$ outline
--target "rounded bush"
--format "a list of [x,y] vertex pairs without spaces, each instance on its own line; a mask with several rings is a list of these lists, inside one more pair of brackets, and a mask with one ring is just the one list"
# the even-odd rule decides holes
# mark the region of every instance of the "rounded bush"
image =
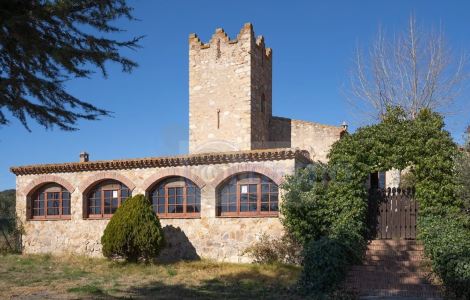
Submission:
[[108,224],[101,239],[103,250],[103,256],[110,258],[123,258],[129,261],[136,261],[140,259],[148,260],[157,256],[164,245],[164,240],[163,233],[159,219],[153,211],[149,201],[142,195],[137,195],[127,199],[121,207],[115,213]]

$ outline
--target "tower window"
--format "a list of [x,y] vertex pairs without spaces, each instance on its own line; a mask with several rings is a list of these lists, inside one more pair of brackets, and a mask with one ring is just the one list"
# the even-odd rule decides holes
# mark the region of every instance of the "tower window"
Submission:
[[266,95],[262,94],[260,106],[262,108],[260,109],[263,114],[266,110],[266,101],[265,96]]

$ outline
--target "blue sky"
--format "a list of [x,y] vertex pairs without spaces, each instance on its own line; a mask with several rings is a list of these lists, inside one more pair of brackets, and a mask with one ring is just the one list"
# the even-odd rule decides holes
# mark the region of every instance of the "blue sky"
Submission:
[[[32,123],[32,132],[28,132],[15,120],[8,126],[0,128],[0,190],[15,187],[15,176],[9,172],[9,167],[28,164],[78,161],[79,151],[87,150],[92,160],[144,157],[187,153],[188,117],[188,34],[194,32],[207,42],[215,29],[221,26],[233,39],[246,21],[253,23],[256,35],[264,35],[267,46],[273,48],[273,111],[275,115],[336,125],[345,120],[355,128],[358,123],[342,92],[346,88],[356,45],[367,46],[373,39],[379,25],[391,32],[403,30],[410,14],[414,13],[419,23],[426,28],[442,24],[450,44],[457,53],[463,50],[470,51],[470,1],[345,1],[262,1],[258,0],[214,1],[205,0],[191,1],[174,0],[168,1],[129,1],[135,9],[135,15],[140,21],[130,23],[124,20],[118,23],[128,30],[121,38],[137,35],[146,35],[138,51],[125,51],[126,55],[138,62],[140,67],[131,74],[120,73],[120,67],[110,65],[109,78],[104,79],[97,74],[90,80],[80,79],[68,83],[68,88],[74,95],[114,112],[114,116],[94,122],[80,122],[77,132],[48,131]],[[470,119],[468,111],[447,119],[448,128],[457,141],[461,140],[462,133]],[[468,101],[464,96],[461,101]]]

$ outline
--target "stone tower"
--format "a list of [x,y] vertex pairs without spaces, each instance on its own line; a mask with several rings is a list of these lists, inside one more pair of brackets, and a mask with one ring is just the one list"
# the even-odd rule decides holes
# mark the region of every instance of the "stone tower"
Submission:
[[196,34],[191,34],[189,40],[189,153],[199,153],[258,149],[266,148],[269,137],[269,124],[272,114],[272,54],[271,49],[265,48],[263,36],[256,38],[251,24],[247,22],[241,30],[236,39],[230,39],[222,29],[217,29],[207,44],[202,43]]

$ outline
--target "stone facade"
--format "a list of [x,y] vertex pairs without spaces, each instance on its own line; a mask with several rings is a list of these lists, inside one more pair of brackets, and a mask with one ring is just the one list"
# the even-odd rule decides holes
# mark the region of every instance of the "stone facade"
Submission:
[[336,126],[331,126],[322,124],[279,117],[272,117],[270,125],[270,136],[271,146],[275,148],[280,147],[293,148],[307,150],[310,154],[310,158],[315,161],[327,162],[327,155],[332,144],[340,138],[344,131],[343,128]]
[[343,128],[338,126],[333,126],[272,116],[272,49],[266,48],[263,36],[255,37],[252,25],[248,23],[242,29],[235,39],[231,40],[222,29],[217,29],[208,43],[204,44],[194,33],[189,38],[190,104],[189,153],[197,153],[277,148],[281,147],[305,149],[310,151],[312,159],[326,162],[326,155],[332,143],[340,138]]
[[392,169],[385,172],[385,187],[388,188],[397,188],[400,186],[401,172],[401,171],[396,169]]
[[[223,182],[231,176],[248,172],[258,173],[267,177],[277,185],[281,184],[285,176],[315,160],[326,161],[329,148],[342,135],[342,128],[272,116],[272,50],[265,47],[263,37],[255,38],[251,24],[245,24],[236,38],[232,40],[219,28],[207,44],[202,43],[195,34],[191,34],[189,40],[189,94],[190,118],[189,135],[189,155],[168,157],[105,161],[89,161],[86,152],[81,155],[80,162],[15,167],[10,170],[17,175],[17,213],[24,226],[23,249],[25,253],[52,253],[56,254],[75,253],[101,257],[100,239],[109,219],[89,219],[87,215],[86,198],[89,191],[99,183],[109,179],[119,181],[131,190],[133,195],[147,194],[155,184],[169,177],[178,176],[191,180],[201,191],[201,201],[200,216],[188,218],[161,218],[168,244],[161,256],[171,258],[190,258],[205,257],[223,261],[241,262],[249,260],[242,253],[262,234],[280,236],[283,230],[279,216],[276,211],[268,216],[259,214],[248,217],[224,217],[216,215],[217,192]],[[31,218],[32,195],[39,189],[50,183],[59,184],[71,194],[71,215],[69,219],[51,220],[40,220]],[[256,193],[260,200],[260,185]]]
[[[284,175],[294,172],[296,159],[247,163],[236,163],[213,165],[209,164],[183,167],[135,169],[128,170],[62,173],[54,173],[46,175],[23,175],[17,177],[17,211],[26,233],[23,237],[24,253],[53,253],[57,254],[78,253],[101,257],[101,236],[109,220],[87,219],[84,213],[84,196],[88,189],[104,179],[114,179],[123,182],[131,189],[133,195],[146,193],[152,184],[170,176],[183,176],[192,180],[201,188],[201,217],[190,219],[160,219],[168,240],[168,246],[163,255],[186,258],[205,257],[225,261],[239,262],[248,260],[242,253],[263,232],[277,237],[283,231],[278,217],[232,218],[216,217],[215,208],[217,188],[224,179],[240,172],[253,171],[267,175],[280,185]],[[71,193],[71,220],[29,220],[26,213],[30,204],[30,197],[35,189],[49,182],[56,182],[67,188]]]
[[189,95],[190,99],[189,132],[189,153],[199,153],[221,151],[248,150],[260,148],[263,143],[267,141],[269,136],[268,129],[271,112],[271,50],[265,48],[263,37],[256,39],[251,24],[245,24],[235,40],[231,40],[222,29],[218,29],[207,44],[203,44],[195,34],[191,34],[189,38]]

